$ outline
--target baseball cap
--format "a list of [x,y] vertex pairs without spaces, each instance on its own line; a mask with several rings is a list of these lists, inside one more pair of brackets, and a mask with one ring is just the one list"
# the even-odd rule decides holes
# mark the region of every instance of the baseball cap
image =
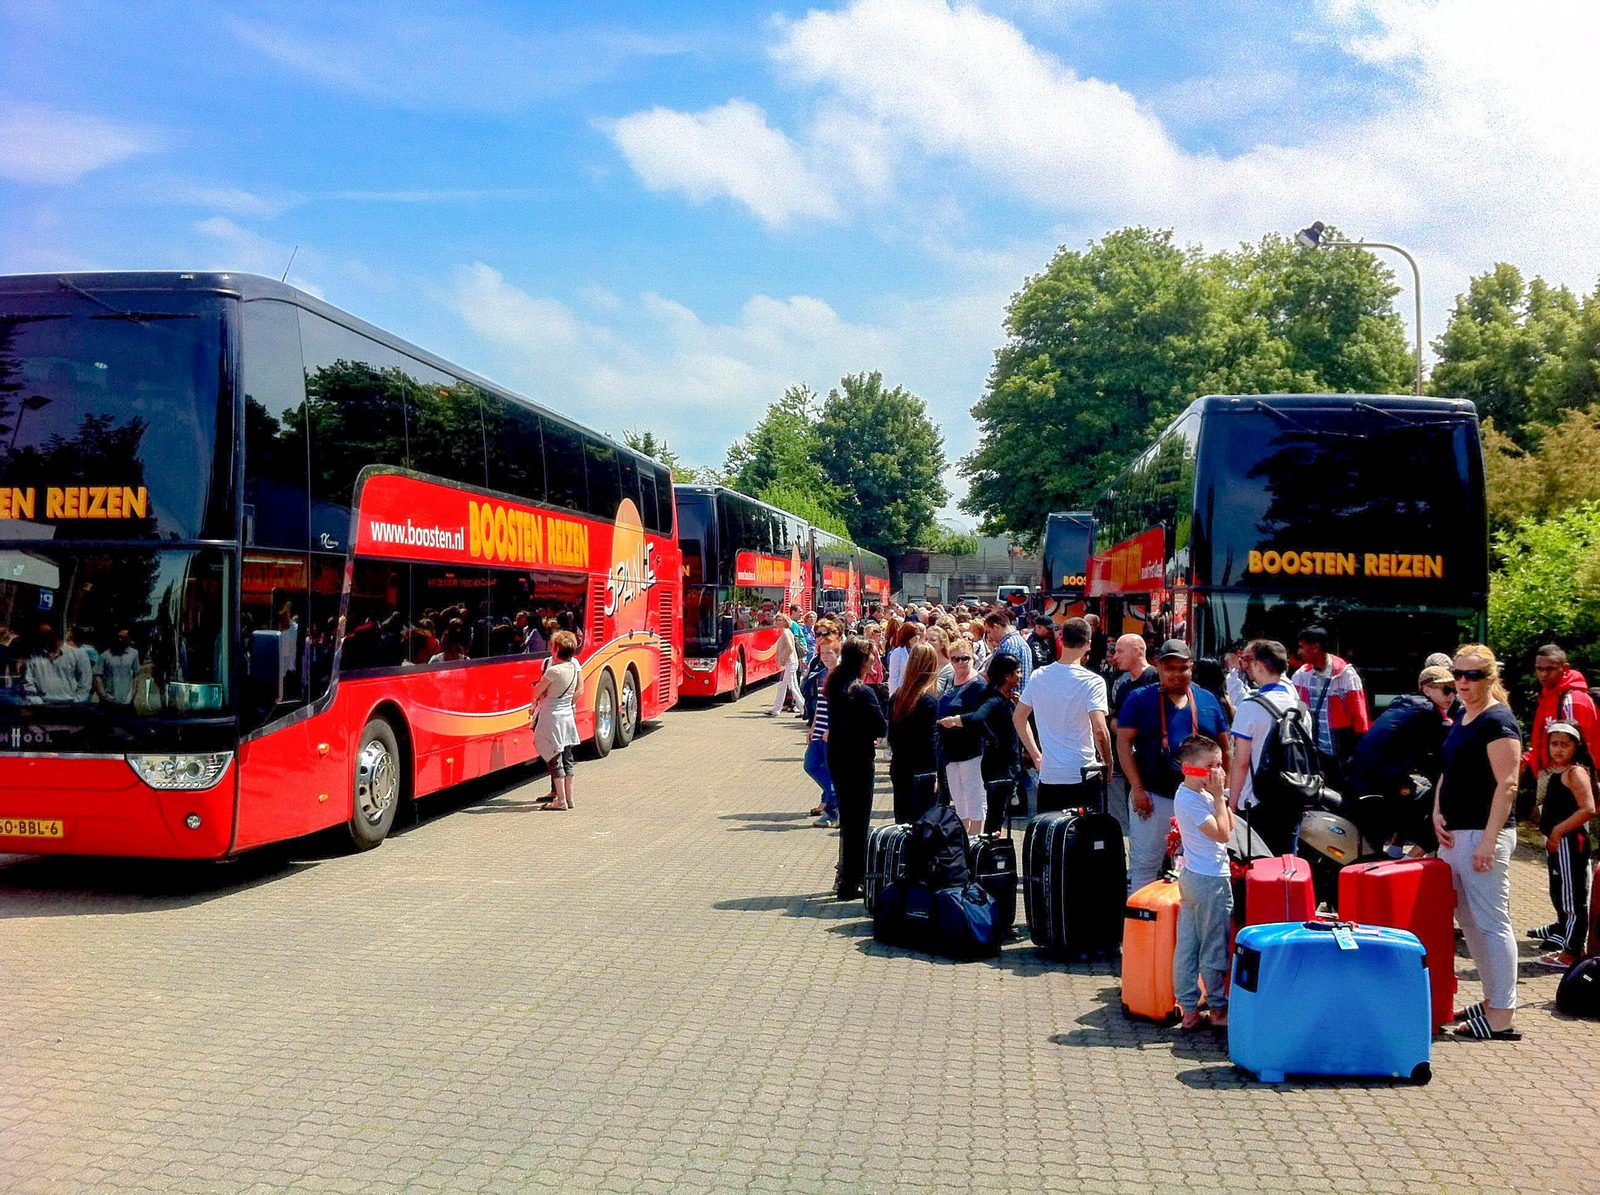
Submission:
[[1193,660],[1191,649],[1182,639],[1169,639],[1161,644],[1156,653],[1156,660],[1172,658],[1187,660]]
[[1431,665],[1424,668],[1419,675],[1418,688],[1428,685],[1454,685],[1454,679],[1449,668],[1435,665]]
[[1582,739],[1581,734],[1577,726],[1569,721],[1553,721],[1548,727],[1546,733],[1547,737],[1552,734],[1559,733],[1566,734],[1576,742],[1581,743]]

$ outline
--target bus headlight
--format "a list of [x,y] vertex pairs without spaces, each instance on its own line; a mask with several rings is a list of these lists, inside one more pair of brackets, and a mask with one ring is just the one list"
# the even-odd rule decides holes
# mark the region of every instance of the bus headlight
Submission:
[[711,672],[716,669],[718,661],[714,658],[685,658],[685,664],[690,670],[698,672]]
[[201,790],[215,786],[234,756],[232,751],[200,754],[130,754],[126,756],[128,764],[145,784],[157,790]]

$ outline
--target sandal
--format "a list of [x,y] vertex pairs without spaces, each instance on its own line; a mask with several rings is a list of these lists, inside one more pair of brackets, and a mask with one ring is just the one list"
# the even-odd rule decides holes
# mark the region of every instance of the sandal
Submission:
[[1455,1013],[1452,1019],[1454,1023],[1464,1023],[1474,1017],[1481,1017],[1485,1015],[1485,1004],[1480,1002],[1468,1006]]
[[1179,1025],[1179,1031],[1187,1033],[1192,1032],[1208,1027],[1209,1019],[1206,1014],[1197,1011],[1192,1013],[1183,1013]]
[[570,811],[572,807],[570,804],[559,802],[553,802],[543,807],[545,811]]
[[1452,1033],[1455,1037],[1472,1040],[1521,1041],[1523,1035],[1513,1028],[1493,1030],[1484,1014],[1480,1012],[1467,1017]]

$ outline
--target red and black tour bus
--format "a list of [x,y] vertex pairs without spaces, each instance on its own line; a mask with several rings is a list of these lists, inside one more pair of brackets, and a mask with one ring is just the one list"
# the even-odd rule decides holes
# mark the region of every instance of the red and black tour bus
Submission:
[[579,732],[604,754],[675,702],[680,648],[679,563],[670,475],[664,467],[291,287],[261,277],[216,273],[132,273],[0,278],[0,660],[0,851],[216,858],[343,823],[359,848],[379,844],[410,799],[533,757],[528,703],[557,631],[577,636],[584,681],[578,712]]

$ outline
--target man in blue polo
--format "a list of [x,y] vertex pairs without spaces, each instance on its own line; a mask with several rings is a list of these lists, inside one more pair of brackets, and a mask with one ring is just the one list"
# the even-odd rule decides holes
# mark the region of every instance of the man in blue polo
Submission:
[[1220,703],[1206,690],[1192,685],[1193,655],[1184,641],[1172,638],[1161,645],[1155,658],[1159,682],[1131,692],[1117,717],[1117,755],[1129,785],[1129,892],[1158,878],[1173,814],[1173,798],[1183,779],[1177,751],[1184,740],[1197,733],[1211,738],[1221,746],[1225,771],[1231,762],[1228,725]]

